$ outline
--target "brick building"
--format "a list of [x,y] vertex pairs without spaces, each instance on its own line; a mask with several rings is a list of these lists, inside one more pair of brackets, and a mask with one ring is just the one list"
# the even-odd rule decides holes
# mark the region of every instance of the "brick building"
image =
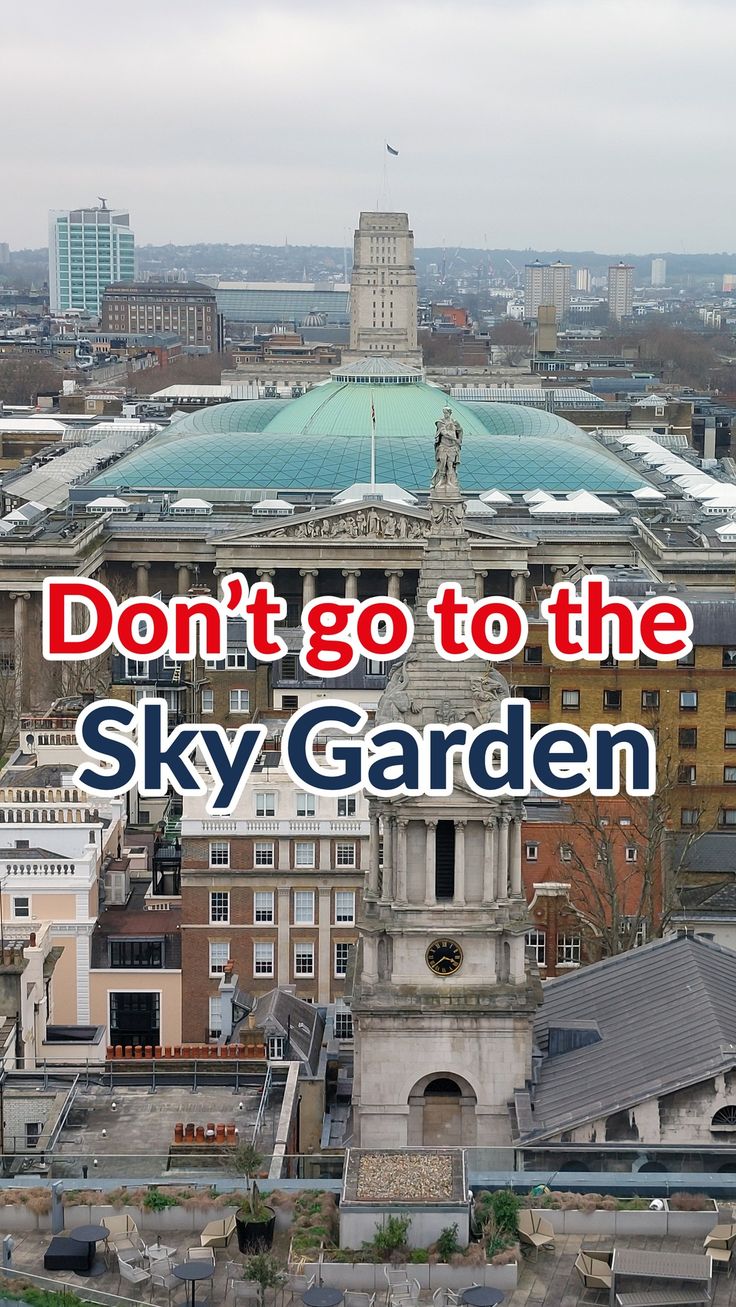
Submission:
[[153,333],[170,332],[179,337],[184,345],[203,347],[216,354],[223,349],[223,319],[218,313],[215,292],[208,286],[197,283],[147,283],[113,284],[105,289],[102,299],[102,331],[116,333]]

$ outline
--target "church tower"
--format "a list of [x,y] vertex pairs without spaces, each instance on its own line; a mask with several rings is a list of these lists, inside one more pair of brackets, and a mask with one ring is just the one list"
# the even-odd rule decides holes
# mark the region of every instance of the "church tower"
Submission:
[[354,237],[354,256],[351,283],[350,349],[342,355],[343,365],[375,354],[421,369],[422,355],[417,342],[417,281],[414,260],[414,239],[406,212],[362,212]]
[[[452,794],[445,798],[404,797],[373,801],[371,816],[370,869],[362,916],[351,1005],[355,1031],[354,1144],[364,1148],[510,1145],[511,1139],[509,1104],[531,1075],[532,1018],[541,998],[541,984],[526,959],[525,934],[529,924],[521,877],[521,825],[524,807],[519,800],[486,800],[469,789],[458,769]],[[430,498],[431,525],[416,600],[414,645],[401,664],[395,665],[376,713],[377,723],[402,721],[420,730],[431,722],[482,724],[497,719],[500,700],[508,696],[506,681],[485,661],[446,662],[436,653],[427,604],[443,581],[458,581],[466,595],[475,595],[475,582],[456,471],[463,434],[447,408],[437,427],[436,466]]]

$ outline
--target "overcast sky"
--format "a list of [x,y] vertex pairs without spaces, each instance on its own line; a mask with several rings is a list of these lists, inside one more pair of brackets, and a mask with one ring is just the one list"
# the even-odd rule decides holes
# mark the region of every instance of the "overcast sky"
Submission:
[[15,248],[46,245],[48,209],[89,203],[104,194],[112,206],[129,207],[137,243],[238,242],[343,244],[360,211],[381,201],[384,138],[401,152],[389,162],[389,207],[409,210],[417,244],[593,249],[609,252],[734,250],[734,67],[736,7],[730,0],[392,0],[129,0],[117,5],[70,6],[54,0],[3,0],[0,45],[0,238]]

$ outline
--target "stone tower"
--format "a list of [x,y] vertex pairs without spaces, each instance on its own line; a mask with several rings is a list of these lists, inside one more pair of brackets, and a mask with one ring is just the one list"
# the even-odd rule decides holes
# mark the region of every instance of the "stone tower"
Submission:
[[[452,795],[445,798],[401,798],[375,801],[372,808],[369,881],[365,895],[351,1006],[355,1028],[354,1143],[361,1147],[508,1145],[511,1141],[509,1103],[531,1076],[532,1018],[541,997],[541,983],[526,961],[525,938],[528,922],[521,877],[521,824],[524,806],[517,800],[485,800],[468,789],[458,770]],[[471,597],[476,588],[456,471],[463,434],[446,408],[435,437],[436,467],[430,498],[431,524],[415,607],[416,639],[404,662],[394,667],[376,713],[377,722],[403,721],[419,729],[432,722],[467,722],[476,726],[495,719],[509,688],[501,676],[482,659],[451,663],[437,655],[426,605],[442,582],[455,579]]]
[[362,212],[354,238],[354,256],[351,285],[350,349],[341,356],[344,364],[376,353],[415,367],[421,367],[422,355],[417,343],[417,284],[414,260],[414,239],[406,213]]

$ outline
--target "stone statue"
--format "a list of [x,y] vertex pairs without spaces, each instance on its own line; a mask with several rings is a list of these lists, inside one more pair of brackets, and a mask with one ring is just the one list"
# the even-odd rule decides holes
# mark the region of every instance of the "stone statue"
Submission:
[[416,715],[416,710],[410,698],[408,664],[415,660],[415,655],[410,655],[392,667],[383,693],[376,707],[374,725],[385,725],[403,721],[409,715]]
[[500,720],[500,705],[502,700],[509,697],[509,687],[507,681],[492,665],[482,676],[470,682],[474,703],[465,721],[474,726],[481,726],[487,723]]
[[458,489],[457,467],[459,463],[463,434],[461,426],[453,417],[449,406],[444,406],[443,417],[436,422],[436,433],[434,445],[436,467],[431,483],[431,489],[448,487]]

